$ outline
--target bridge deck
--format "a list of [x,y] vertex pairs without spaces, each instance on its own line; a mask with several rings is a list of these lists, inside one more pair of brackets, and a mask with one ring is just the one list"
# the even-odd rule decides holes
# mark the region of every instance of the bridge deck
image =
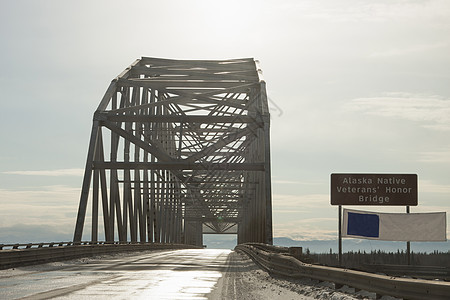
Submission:
[[[1,298],[10,299],[47,299],[51,298],[64,299],[246,299],[275,299],[280,296],[284,299],[299,299],[301,289],[312,289],[307,286],[294,284],[289,288],[282,287],[288,282],[275,283],[280,280],[271,278],[267,273],[259,269],[250,259],[229,250],[214,249],[158,251],[135,253],[131,256],[107,256],[100,259],[88,259],[42,265],[11,270],[4,270],[0,275]],[[302,295],[302,299],[316,299]],[[298,292],[290,291],[296,287]]]

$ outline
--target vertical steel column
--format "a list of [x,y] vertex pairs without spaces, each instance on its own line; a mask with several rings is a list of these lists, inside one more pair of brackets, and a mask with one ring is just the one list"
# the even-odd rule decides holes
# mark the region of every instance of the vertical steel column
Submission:
[[[99,170],[94,169],[93,172],[94,172],[93,183],[93,194],[91,222],[91,242],[96,243],[98,240],[98,217],[99,195]],[[95,152],[98,152],[98,148],[97,151]]]
[[271,179],[271,168],[270,145],[270,118],[267,95],[266,88],[266,84],[264,80],[260,80],[260,87],[259,96],[261,100],[261,118],[263,122],[262,133],[260,138],[263,140],[263,150],[264,174],[264,188],[265,210],[265,231],[264,242],[268,244],[273,244],[273,237],[272,214],[272,202]]
[[79,206],[76,224],[73,241],[76,243],[80,243],[82,238],[82,233],[84,225],[85,218],[89,193],[91,179],[93,166],[93,162],[95,151],[99,126],[99,121],[94,120],[92,125],[91,134],[88,152],[85,169]]
[[[99,169],[100,179],[100,185],[102,200],[103,221],[104,229],[105,241],[113,241],[114,239],[110,234],[110,227],[109,229],[110,222],[110,218],[108,204],[108,193],[107,184],[106,173],[105,169]],[[100,162],[104,162],[104,151],[103,144],[102,131],[101,128],[98,132],[98,141],[97,146],[99,155],[98,159]]]

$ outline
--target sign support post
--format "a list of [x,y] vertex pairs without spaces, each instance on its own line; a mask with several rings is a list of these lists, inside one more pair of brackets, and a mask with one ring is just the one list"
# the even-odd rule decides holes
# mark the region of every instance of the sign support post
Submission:
[[338,262],[339,266],[342,266],[342,205],[339,205],[338,210],[338,250]]
[[[409,265],[411,264],[411,260],[410,245],[410,241],[407,241],[406,246],[407,244],[407,264]],[[410,212],[410,206],[406,206],[406,213],[409,214]]]

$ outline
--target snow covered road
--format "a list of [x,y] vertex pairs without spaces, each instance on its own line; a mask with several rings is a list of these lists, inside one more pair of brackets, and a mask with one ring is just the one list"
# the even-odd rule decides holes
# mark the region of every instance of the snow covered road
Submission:
[[308,279],[296,280],[287,280],[271,276],[266,272],[258,268],[246,255],[229,250],[215,249],[191,249],[187,250],[155,251],[112,255],[4,270],[0,270],[0,299],[159,299],[271,299],[332,299],[336,300],[357,299],[374,299],[376,295],[365,292],[356,293],[350,289],[334,290],[332,283],[312,281]]

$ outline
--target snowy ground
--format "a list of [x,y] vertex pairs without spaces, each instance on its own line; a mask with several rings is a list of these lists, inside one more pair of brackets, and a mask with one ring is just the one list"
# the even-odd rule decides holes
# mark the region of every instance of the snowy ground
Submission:
[[[219,281],[215,290],[207,297],[210,299],[236,299],[248,300],[252,299],[271,300],[280,299],[284,300],[293,299],[300,299],[304,300],[317,299],[345,300],[356,299],[376,299],[375,293],[370,293],[366,291],[361,291],[357,292],[352,288],[345,286],[337,290],[334,289],[334,284],[329,282],[320,282],[316,280],[306,279],[288,279],[276,276],[272,276],[255,265],[245,254],[241,253],[232,252],[229,258],[231,267]],[[383,296],[381,300],[393,300],[398,298]]]

